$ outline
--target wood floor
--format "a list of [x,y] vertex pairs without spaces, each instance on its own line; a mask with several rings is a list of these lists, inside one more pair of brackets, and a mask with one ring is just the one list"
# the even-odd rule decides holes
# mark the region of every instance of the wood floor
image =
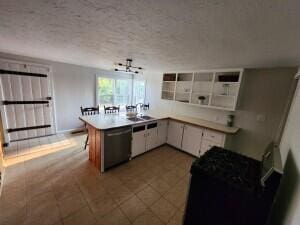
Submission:
[[101,174],[88,160],[88,151],[83,150],[85,135],[72,136],[68,135],[56,135],[38,139],[34,139],[16,144],[5,151],[5,174],[3,191],[0,200],[0,225],[7,225],[78,225],[106,225],[147,224],[151,225],[160,224],[176,225],[182,224],[182,219],[188,187],[190,166],[194,158],[167,146],[160,147],[130,161],[105,173]]

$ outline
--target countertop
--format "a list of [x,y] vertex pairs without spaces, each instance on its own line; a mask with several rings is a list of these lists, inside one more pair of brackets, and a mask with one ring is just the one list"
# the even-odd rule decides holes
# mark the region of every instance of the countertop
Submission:
[[199,126],[210,129],[229,134],[234,134],[238,132],[239,128],[235,127],[229,127],[223,124],[213,122],[197,118],[190,117],[179,115],[174,115],[163,113],[150,111],[146,111],[141,114],[146,115],[153,117],[153,119],[141,121],[136,122],[128,120],[125,113],[113,114],[104,114],[85,116],[80,116],[79,119],[93,127],[100,130],[104,130],[121,127],[128,126],[145,123],[162,119],[171,119],[193,125]]

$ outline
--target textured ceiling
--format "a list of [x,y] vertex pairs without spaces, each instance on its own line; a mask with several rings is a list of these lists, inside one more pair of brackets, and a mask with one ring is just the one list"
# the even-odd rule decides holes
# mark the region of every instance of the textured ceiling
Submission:
[[188,70],[227,67],[288,66],[300,64],[300,0],[294,0],[128,0],[4,0],[0,0],[0,51],[10,53],[76,64],[111,69],[114,62],[124,61],[128,57],[132,57],[136,65],[145,67],[149,71]]

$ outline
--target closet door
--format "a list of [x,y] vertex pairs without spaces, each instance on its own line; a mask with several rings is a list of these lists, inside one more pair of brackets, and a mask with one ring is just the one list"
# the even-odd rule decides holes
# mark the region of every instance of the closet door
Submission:
[[41,66],[28,64],[24,64],[17,62],[6,61],[0,60],[0,94],[2,119],[5,133],[5,142],[7,142],[29,138],[49,135],[54,133],[53,105],[50,84],[50,69],[45,66]]

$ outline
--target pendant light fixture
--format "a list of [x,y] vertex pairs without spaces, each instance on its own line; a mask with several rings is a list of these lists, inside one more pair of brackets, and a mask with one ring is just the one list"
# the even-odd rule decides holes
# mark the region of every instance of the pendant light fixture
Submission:
[[130,73],[134,73],[137,74],[141,72],[138,70],[142,70],[144,68],[140,67],[132,66],[132,61],[134,60],[130,59],[126,59],[126,64],[118,63],[116,63],[117,66],[122,67],[125,69],[121,69],[115,68],[115,71]]

